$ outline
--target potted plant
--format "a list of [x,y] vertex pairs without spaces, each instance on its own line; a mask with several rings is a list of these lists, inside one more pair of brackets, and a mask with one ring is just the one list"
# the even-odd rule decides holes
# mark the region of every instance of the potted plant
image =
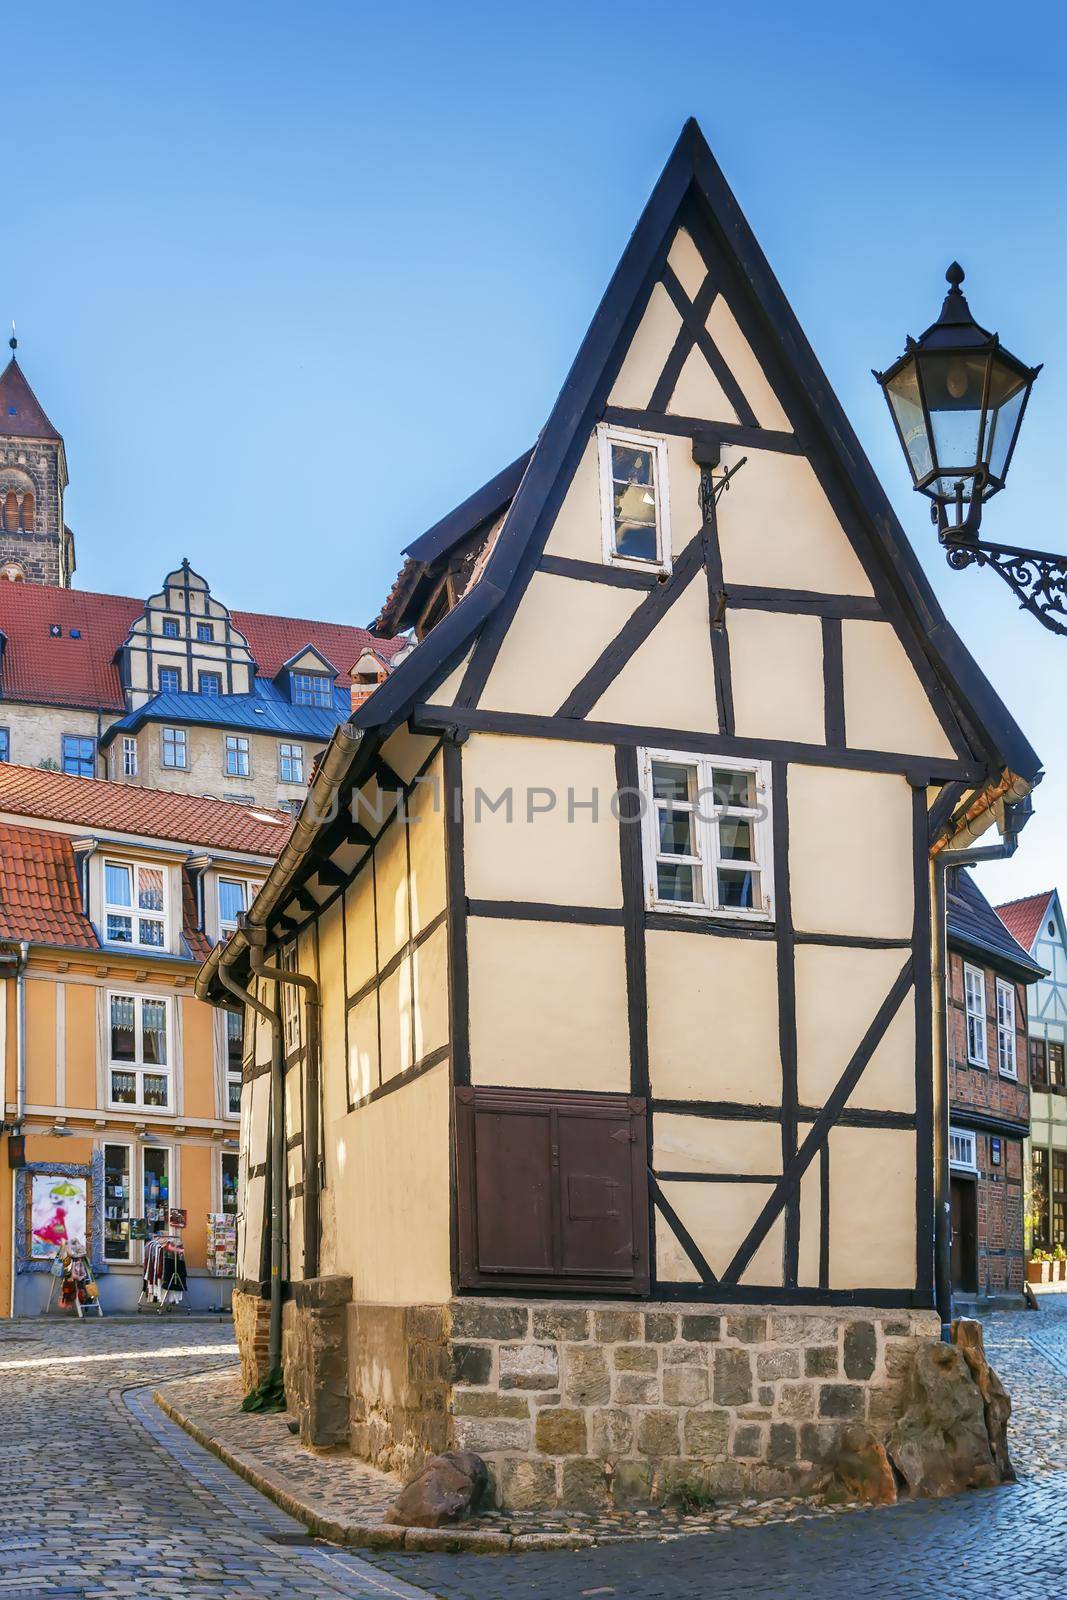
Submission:
[[1046,1284],[1050,1281],[1051,1269],[1051,1258],[1048,1252],[1040,1248],[1033,1251],[1027,1264],[1026,1273],[1028,1282],[1036,1284]]
[[1053,1281],[1067,1281],[1067,1251],[1062,1244],[1057,1244],[1052,1253],[1053,1257],[1052,1276]]

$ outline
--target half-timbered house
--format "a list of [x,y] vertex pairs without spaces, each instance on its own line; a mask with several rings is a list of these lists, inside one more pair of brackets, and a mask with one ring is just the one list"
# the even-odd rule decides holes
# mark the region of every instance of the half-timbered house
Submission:
[[[996,822],[1011,833],[1038,759],[944,618],[876,478],[698,127],[688,123],[638,224],[536,446],[413,545],[378,628],[413,628],[420,642],[331,741],[291,840],[245,924],[200,974],[200,992],[225,1005],[249,996],[245,1252],[237,1326],[249,1368],[273,1281],[288,1280],[286,1371],[307,1438],[349,1440],[362,1456],[400,1468],[451,1442],[482,1452],[504,1504],[646,1500],[690,1479],[718,1493],[801,1481],[847,1419],[889,1422],[907,1343],[939,1333],[934,1217],[947,1198],[947,1112],[943,1082],[942,940],[932,921],[941,861]],[[328,1321],[346,1360],[350,1414],[340,1415],[336,1374],[319,1384]]]

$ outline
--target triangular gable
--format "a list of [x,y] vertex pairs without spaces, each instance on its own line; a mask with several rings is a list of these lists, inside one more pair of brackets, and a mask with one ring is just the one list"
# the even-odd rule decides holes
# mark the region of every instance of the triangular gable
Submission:
[[309,643],[284,662],[275,676],[276,680],[291,671],[320,672],[336,679],[339,670],[313,645]]
[[[508,627],[539,560],[549,529],[597,421],[601,420],[653,295],[664,329],[674,329],[674,345],[689,344],[678,364],[678,379],[696,349],[714,375],[711,313],[724,300],[716,326],[720,338],[733,337],[741,356],[729,365],[735,381],[749,351],[749,382],[730,394],[720,380],[726,405],[739,417],[738,395],[760,424],[761,438],[753,441],[750,423],[724,417],[714,431],[729,442],[766,444],[772,431],[782,452],[805,456],[877,597],[876,618],[889,620],[942,721],[990,771],[1006,767],[1029,781],[1041,770],[1036,754],[947,622],[851,428],[695,121],[686,125],[621,260],[530,461],[482,578],[354,719],[359,726],[380,725],[404,713],[457,664],[477,629],[482,631],[457,695],[456,707],[477,708]],[[681,225],[724,291],[701,320],[699,266],[687,244],[672,250]],[[762,391],[754,375],[757,368],[766,374]]]

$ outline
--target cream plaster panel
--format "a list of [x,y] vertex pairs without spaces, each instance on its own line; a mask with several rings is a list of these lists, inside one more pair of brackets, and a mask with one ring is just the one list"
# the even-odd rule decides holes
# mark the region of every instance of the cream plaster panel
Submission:
[[[771,1193],[771,1186],[753,1183],[736,1184],[720,1183],[712,1184],[669,1182],[662,1185],[663,1192],[715,1275],[721,1277],[748,1234]],[[783,1278],[783,1219],[778,1217],[738,1281],[742,1284],[780,1288]],[[664,1263],[657,1262],[657,1273],[661,1278],[665,1275]]]
[[441,761],[439,755],[425,774],[427,782],[419,782],[408,802],[412,932],[417,934],[445,909],[447,899],[444,833],[444,808]]
[[353,1300],[391,1304],[442,1303],[451,1296],[450,1231],[449,1069],[446,1062],[400,1089],[334,1122],[325,1132],[336,1177],[333,1187],[338,1226],[334,1270],[353,1277]]
[[699,348],[694,346],[685,360],[667,407],[672,414],[726,422],[736,424],[739,420],[719,381]]
[[723,295],[718,294],[705,323],[709,333],[749,403],[761,428],[792,432],[788,418],[761,366],[740,329]]
[[406,831],[403,823],[394,820],[388,824],[376,846],[374,860],[375,893],[377,910],[378,962],[382,968],[409,938],[408,869]]
[[667,442],[672,544],[675,559],[701,530],[702,518],[700,507],[700,471],[692,456],[692,442],[690,438],[668,435]]
[[707,587],[704,571],[700,569],[648,638],[622,668],[590,712],[590,720],[675,728],[687,731],[718,733]]
[[829,1278],[831,1289],[871,1288],[912,1289],[916,1282],[915,1137],[913,1132],[837,1126],[829,1134],[830,1163]]
[[708,269],[690,234],[683,228],[679,228],[672,243],[667,259],[668,263],[690,300],[694,300],[703,285]]
[[377,990],[373,990],[348,1010],[348,1095],[354,1103],[378,1087],[380,1080],[379,1064],[378,999]]
[[[819,1283],[821,1243],[821,1166],[818,1154],[808,1166],[800,1182],[800,1222],[798,1260],[798,1286],[817,1287]],[[798,1142],[802,1143],[810,1128],[810,1123],[798,1126]]]
[[345,1010],[346,995],[343,950],[343,915],[342,904],[339,898],[318,919],[318,972],[321,1008],[321,1089],[326,1119],[340,1114],[347,1108]]
[[544,552],[549,555],[596,562],[603,561],[603,544],[597,435],[593,431],[555,519]]
[[238,1228],[239,1251],[238,1258],[238,1276],[255,1281],[261,1276],[261,1254],[262,1232],[265,1196],[265,1180],[263,1176],[251,1178],[243,1174],[243,1225]]
[[404,960],[392,974],[379,983],[379,1001],[381,1056],[381,1077],[384,1082],[409,1068],[413,1063],[413,1029],[411,967],[409,961]]
[[438,686],[427,697],[428,704],[452,705],[459,691],[465,673],[474,650],[467,653],[460,664],[447,675]]
[[[618,824],[610,808],[616,785],[613,749],[605,746],[475,733],[463,747],[464,845],[466,892],[473,899],[497,899],[619,907],[622,902]],[[488,808],[510,790],[512,797],[510,820],[505,805],[494,811]],[[528,806],[548,805],[548,796],[535,790],[547,791],[556,798],[553,810],[529,812]],[[583,804],[596,796],[597,819]]]
[[857,596],[871,596],[872,588],[807,459],[776,452],[730,446],[723,449],[723,465],[734,465],[744,454],[748,459],[728,492],[720,497],[717,516],[725,583],[791,588]]
[[438,1048],[447,1044],[449,1039],[448,996],[448,929],[443,923],[433,934],[416,949],[413,956],[414,1016],[414,1058],[417,1063]]
[[789,767],[790,871],[794,925],[800,930],[884,937],[911,937],[913,916],[911,790],[902,776],[796,765]]
[[623,929],[471,918],[468,929],[472,1081],[477,1084],[616,1092],[628,1091],[630,1075]]
[[285,1095],[285,1130],[287,1139],[303,1131],[303,1073],[299,1064],[288,1069],[284,1075]]
[[480,701],[481,708],[553,715],[618,633],[644,596],[640,592],[535,572],[506,635]]
[[698,1283],[702,1280],[661,1211],[657,1208],[655,1212],[655,1262],[656,1276],[659,1282],[672,1284],[681,1283]]
[[[820,1107],[836,1084],[900,972],[908,951],[897,949],[885,951],[809,946],[797,946],[795,954],[799,1102]],[[907,995],[850,1097],[850,1104],[871,1109],[913,1112],[915,1108],[915,1051],[914,1000]]]
[[825,700],[821,619],[816,617],[752,610],[727,611],[736,736],[817,744],[825,743]]
[[653,1095],[661,1098],[733,1100],[778,1106],[781,1102],[782,1084],[778,1037],[776,960],[774,942],[656,930],[646,934],[650,1072]]
[[382,755],[387,764],[408,784],[412,782],[431,754],[437,741],[433,737],[411,733],[406,727],[402,727],[391,735],[382,748]]
[[678,1171],[710,1173],[779,1175],[782,1167],[782,1138],[780,1125],[776,1124],[657,1113],[654,1120],[653,1168],[657,1171]]
[[664,365],[682,326],[680,317],[663,286],[657,282],[653,289],[648,305],[627,352],[609,398],[609,405],[641,409],[647,407]]
[[846,736],[850,747],[952,758],[955,753],[892,624],[873,621],[845,620],[842,624],[842,638]]
[[373,878],[371,866],[369,861],[346,889],[344,895],[346,925],[347,995],[357,993],[377,972]]

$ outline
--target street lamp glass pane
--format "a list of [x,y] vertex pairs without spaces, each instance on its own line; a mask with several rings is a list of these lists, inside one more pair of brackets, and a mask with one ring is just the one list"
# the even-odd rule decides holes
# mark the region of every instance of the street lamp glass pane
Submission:
[[[1026,380],[995,366],[993,377],[994,394],[999,390],[1004,398],[998,398],[996,411],[991,411],[986,456],[991,476],[1002,479],[1012,442],[1018,427],[1022,409],[1028,390]],[[1007,379],[1014,382],[1014,389],[1009,389]]]
[[[985,376],[987,362],[984,355],[940,353],[920,356],[921,378],[931,422],[933,450],[937,466],[950,493],[954,475],[974,471],[978,456]],[[965,498],[969,495],[970,483],[965,481]]]
[[930,472],[932,464],[914,361],[910,361],[886,385],[887,394],[907,450],[914,478],[918,482]]

